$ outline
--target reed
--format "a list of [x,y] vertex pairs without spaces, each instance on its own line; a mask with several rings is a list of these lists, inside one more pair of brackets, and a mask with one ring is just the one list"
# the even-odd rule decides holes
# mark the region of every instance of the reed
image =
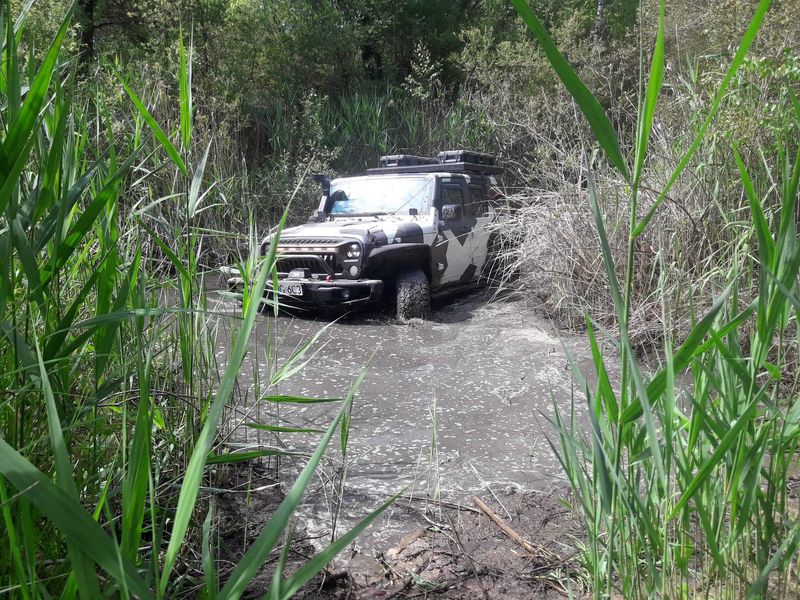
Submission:
[[[24,16],[14,23],[7,0],[0,7],[3,61],[0,81],[3,139],[0,148],[0,390],[0,505],[4,534],[0,539],[0,594],[10,598],[174,597],[201,589],[208,598],[239,598],[273,551],[281,555],[267,598],[290,598],[390,504],[390,500],[291,574],[282,571],[290,544],[287,526],[334,434],[348,423],[355,387],[325,432],[276,427],[274,433],[317,433],[317,447],[274,515],[235,567],[219,570],[207,492],[210,481],[221,482],[225,465],[282,452],[264,447],[230,450],[218,434],[228,406],[236,400],[237,380],[275,262],[275,246],[289,207],[277,225],[275,240],[266,255],[247,258],[248,281],[225,366],[220,368],[214,352],[219,321],[206,296],[201,256],[208,231],[200,220],[213,188],[208,142],[199,147],[193,137],[191,48],[179,43],[179,120],[174,128],[162,128],[148,104],[111,64],[108,69],[131,105],[122,130],[104,102],[75,102],[76,73],[60,49],[72,21],[70,13],[38,66],[30,56],[23,69],[18,46],[24,32]],[[276,396],[272,387],[300,367],[306,350],[279,364],[273,359],[258,401],[267,405],[308,400]],[[188,548],[202,554],[202,570],[189,564]]]
[[[680,345],[673,344],[673,331],[665,325],[659,355],[664,358],[652,374],[639,361],[630,340],[631,300],[639,266],[635,246],[668,201],[670,191],[698,149],[771,4],[769,0],[761,1],[705,118],[698,124],[692,141],[649,206],[638,206],[648,175],[645,166],[664,73],[665,6],[661,1],[657,35],[639,105],[637,134],[632,148],[626,153],[603,110],[563,57],[524,0],[513,2],[596,135],[597,143],[624,183],[617,192],[627,197],[628,222],[623,266],[616,263],[590,167],[587,195],[598,238],[616,325],[611,340],[620,352],[620,380],[615,382],[596,322],[587,314],[586,319],[597,383],[580,382],[589,411],[588,429],[556,410],[557,443],[552,445],[579,500],[587,532],[587,545],[583,554],[594,597],[663,598],[710,597],[719,598],[792,597],[797,594],[797,550],[800,537],[797,503],[790,493],[790,480],[797,467],[800,404],[795,375],[786,351],[796,344],[800,255],[796,224],[800,151],[780,144],[757,178],[750,174],[735,145],[729,147],[728,160],[738,166],[741,188],[749,204],[748,242],[737,245],[724,275],[729,282],[706,313],[693,319],[692,327]],[[738,278],[757,277],[757,293],[753,299],[739,297]],[[659,279],[662,300],[670,280],[670,265],[661,261]],[[765,206],[779,206],[777,213],[765,212]]]

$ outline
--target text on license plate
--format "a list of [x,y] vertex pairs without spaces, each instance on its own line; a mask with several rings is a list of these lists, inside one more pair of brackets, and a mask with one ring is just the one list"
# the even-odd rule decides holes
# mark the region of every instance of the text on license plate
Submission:
[[302,289],[302,285],[298,283],[278,283],[278,293],[283,294],[297,296],[302,296],[303,291]]

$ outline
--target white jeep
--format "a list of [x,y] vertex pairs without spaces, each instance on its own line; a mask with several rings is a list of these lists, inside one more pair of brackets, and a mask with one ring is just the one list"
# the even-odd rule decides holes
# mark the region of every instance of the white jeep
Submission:
[[[277,248],[278,290],[269,285],[268,295],[277,292],[282,302],[317,307],[364,304],[388,299],[395,301],[398,319],[427,318],[430,313],[430,295],[461,286],[473,286],[487,276],[492,258],[494,223],[499,217],[491,199],[498,197],[496,176],[501,172],[491,156],[465,151],[441,152],[437,159],[404,155],[381,157],[381,167],[368,169],[367,175],[334,179],[316,176],[324,190],[318,209],[307,224],[286,229],[281,233]],[[272,237],[267,237],[260,246],[263,254],[269,246]]]

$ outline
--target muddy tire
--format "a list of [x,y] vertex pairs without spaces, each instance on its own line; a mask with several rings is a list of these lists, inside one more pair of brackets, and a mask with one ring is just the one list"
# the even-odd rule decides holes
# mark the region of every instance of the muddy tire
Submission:
[[420,270],[414,270],[401,273],[396,280],[396,299],[397,319],[406,320],[416,318],[429,319],[431,315],[430,290],[427,276]]

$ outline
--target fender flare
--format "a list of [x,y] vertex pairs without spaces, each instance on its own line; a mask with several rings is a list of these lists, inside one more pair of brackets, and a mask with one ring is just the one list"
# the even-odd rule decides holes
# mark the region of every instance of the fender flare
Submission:
[[365,273],[369,277],[393,282],[399,272],[411,268],[418,268],[423,271],[430,282],[431,278],[431,249],[426,243],[402,243],[386,245],[374,248],[368,258]]

